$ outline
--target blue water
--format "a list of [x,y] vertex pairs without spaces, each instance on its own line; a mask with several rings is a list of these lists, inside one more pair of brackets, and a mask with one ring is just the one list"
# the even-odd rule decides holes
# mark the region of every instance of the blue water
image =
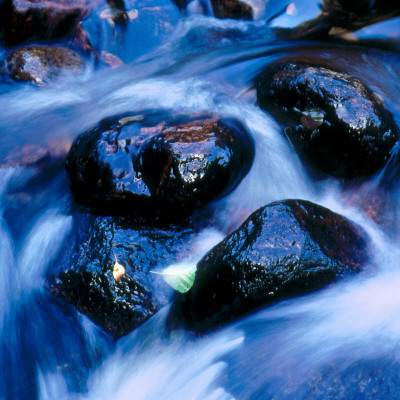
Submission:
[[[399,213],[398,187],[393,177],[390,192],[392,227],[383,229],[370,220],[352,194],[359,189],[371,194],[384,176],[373,177],[362,185],[345,187],[333,179],[313,181],[281,134],[279,127],[270,116],[257,107],[253,84],[255,75],[270,63],[292,57],[337,65],[363,80],[380,96],[400,125],[400,105],[398,101],[400,66],[397,54],[353,46],[302,42],[291,43],[275,39],[262,14],[256,22],[224,21],[194,13],[198,8],[193,6],[185,19],[173,7],[168,21],[173,28],[138,49],[131,44],[138,31],[127,31],[117,50],[110,37],[114,34],[95,20],[87,22],[102,33],[95,44],[123,54],[127,64],[119,69],[88,69],[83,76],[66,76],[45,88],[4,84],[0,93],[0,158],[4,159],[11,153],[25,146],[49,149],[51,161],[44,167],[10,167],[0,169],[0,399],[144,399],[157,400],[288,399],[367,398],[354,389],[361,370],[377,399],[400,399],[399,355],[400,313],[399,233],[396,227]],[[164,325],[168,306],[135,331],[116,342],[71,306],[52,296],[45,287],[48,277],[57,272],[58,260],[64,257],[74,237],[75,225],[68,185],[62,163],[74,137],[103,118],[126,111],[140,111],[146,109],[160,109],[217,113],[241,119],[256,143],[256,156],[250,172],[232,194],[212,205],[217,217],[213,226],[198,236],[199,256],[210,248],[214,242],[236,227],[255,209],[272,201],[288,198],[308,199],[326,206],[361,224],[372,238],[376,254],[366,273],[317,293],[263,309],[215,333],[199,338],[186,331],[167,332]]]

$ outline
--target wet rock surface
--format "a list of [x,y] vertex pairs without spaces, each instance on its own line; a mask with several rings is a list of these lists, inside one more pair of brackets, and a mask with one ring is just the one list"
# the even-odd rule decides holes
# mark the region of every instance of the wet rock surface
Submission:
[[248,2],[244,1],[236,0],[212,0],[211,3],[214,14],[217,18],[223,18],[240,19],[249,20],[253,19],[253,10],[251,6]]
[[6,60],[7,68],[9,74],[13,79],[21,81],[29,81],[40,85],[48,83],[63,73],[82,73],[84,69],[84,60],[75,52],[65,47],[47,46],[30,46],[16,49],[10,53]]
[[209,330],[251,311],[260,306],[273,303],[278,300],[315,291],[342,277],[358,272],[366,265],[369,259],[368,238],[362,229],[345,218],[323,207],[304,200],[287,200],[270,204],[253,213],[240,227],[204,256],[199,263],[194,285],[187,294],[177,296],[170,314],[170,320],[173,326],[177,321],[190,328],[200,331]]
[[97,127],[79,136],[74,143],[66,160],[66,169],[70,179],[71,189],[76,201],[97,211],[106,214],[128,215],[143,221],[177,221],[185,219],[195,209],[230,192],[248,171],[251,165],[253,156],[253,145],[240,123],[213,116],[175,116],[159,113],[141,115],[125,115],[102,121]]
[[0,38],[7,46],[18,45],[30,40],[43,40],[59,38],[69,34],[76,25],[78,21],[84,18],[88,14],[89,8],[89,4],[87,0],[41,0],[37,1],[31,0],[3,0],[0,5]]
[[182,230],[172,228],[168,230],[147,229],[142,227],[134,228],[123,220],[110,217],[97,217],[80,236],[82,240],[76,252],[58,274],[50,281],[50,291],[55,295],[72,304],[81,312],[85,314],[112,336],[118,338],[128,333],[143,323],[171,300],[173,290],[163,280],[161,276],[149,271],[157,271],[190,254],[190,241],[194,233],[190,229]]
[[277,65],[259,75],[257,82],[257,98],[261,107],[274,113],[286,124],[285,134],[293,145],[307,161],[323,171],[341,178],[352,178],[370,175],[382,168],[388,159],[392,148],[398,139],[398,131],[390,113],[385,109],[381,100],[359,80],[347,74],[322,67],[291,63],[283,65]]
[[373,0],[369,1],[363,0],[358,0],[350,2],[345,0],[323,0],[321,6],[321,12],[314,18],[302,23],[293,29],[278,31],[281,34],[290,39],[312,39],[325,40],[340,35],[357,30],[370,25],[396,17],[400,15],[400,10],[397,3],[392,0]]

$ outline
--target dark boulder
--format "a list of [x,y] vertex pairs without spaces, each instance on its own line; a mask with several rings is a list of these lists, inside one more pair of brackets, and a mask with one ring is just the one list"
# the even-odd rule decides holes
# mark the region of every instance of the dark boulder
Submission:
[[236,230],[204,256],[199,263],[194,284],[188,293],[178,295],[173,305],[169,318],[172,326],[181,324],[201,332],[218,326],[264,305],[270,304],[278,300],[311,292],[321,288],[343,277],[360,271],[369,260],[369,248],[367,236],[362,229],[345,218],[323,207],[304,200],[288,200],[272,203],[256,211]]
[[65,47],[47,46],[32,46],[28,47],[23,47],[12,51],[6,60],[8,72],[11,77],[16,80],[29,81],[40,85],[45,84],[54,79],[63,73],[82,73],[84,70],[84,61],[77,53]]
[[259,75],[257,82],[257,94],[258,102],[262,108],[276,114],[287,127],[285,133],[291,143],[307,161],[323,171],[338,177],[351,178],[370,175],[382,168],[388,159],[392,148],[398,139],[398,130],[389,112],[385,109],[381,100],[359,80],[346,73],[338,72],[326,68],[299,64],[286,64],[272,67]]
[[30,40],[45,40],[59,38],[71,33],[77,22],[88,15],[89,7],[88,0],[3,0],[0,4],[0,38],[7,46],[18,45]]
[[[210,4],[215,17],[222,19],[227,18],[235,19],[252,20],[254,16],[253,3],[261,0],[211,0]],[[189,7],[190,0],[174,0],[179,10],[184,11]],[[198,9],[203,11],[209,9],[208,1],[200,0],[199,3],[200,7]]]
[[279,34],[291,39],[313,39],[322,40],[327,39],[350,32],[355,31],[367,26],[399,16],[400,16],[400,9],[397,2],[393,0],[356,0],[352,1],[344,0],[323,0],[320,8],[321,10],[319,14],[300,24],[293,29],[278,29]]
[[125,115],[102,121],[97,127],[79,136],[74,143],[66,160],[66,167],[70,180],[72,192],[78,202],[98,212],[109,215],[129,215],[142,221],[181,221],[191,214],[193,210],[230,192],[248,171],[253,158],[253,145],[239,122],[214,116],[173,116],[157,112],[144,115]]
[[[190,255],[192,231],[175,229],[165,230],[133,228],[124,221],[110,217],[98,217],[89,226],[88,230],[83,233],[76,253],[72,252],[63,269],[50,281],[50,291],[55,295],[74,305],[79,311],[85,314],[112,336],[118,338],[128,333],[143,323],[161,308],[169,302],[173,291],[163,280],[162,276],[149,272],[156,271]],[[119,265],[115,264],[117,259]]]
[[248,1],[234,0],[212,0],[211,3],[214,14],[217,18],[227,18],[236,19],[253,20],[253,10],[251,5]]

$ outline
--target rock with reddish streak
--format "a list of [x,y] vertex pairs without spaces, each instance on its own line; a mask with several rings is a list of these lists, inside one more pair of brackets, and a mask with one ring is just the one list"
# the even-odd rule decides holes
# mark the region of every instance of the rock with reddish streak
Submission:
[[66,168],[70,180],[72,192],[77,202],[103,214],[128,215],[142,221],[176,222],[181,221],[190,215],[193,210],[224,196],[232,190],[247,173],[251,165],[254,151],[252,142],[243,127],[238,121],[210,115],[206,116],[171,115],[164,112],[152,112],[144,114],[130,114],[109,118],[77,138],[72,147],[66,161]]

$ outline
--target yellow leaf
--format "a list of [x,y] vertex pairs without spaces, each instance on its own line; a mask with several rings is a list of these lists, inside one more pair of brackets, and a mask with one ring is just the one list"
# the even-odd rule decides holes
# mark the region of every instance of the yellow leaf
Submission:
[[125,273],[125,269],[122,265],[118,263],[116,256],[115,259],[116,260],[113,269],[113,274],[115,281],[118,281]]
[[135,116],[131,116],[123,118],[122,117],[119,121],[118,120],[119,124],[124,125],[134,122],[141,121],[145,118],[144,117],[143,115],[137,115]]

